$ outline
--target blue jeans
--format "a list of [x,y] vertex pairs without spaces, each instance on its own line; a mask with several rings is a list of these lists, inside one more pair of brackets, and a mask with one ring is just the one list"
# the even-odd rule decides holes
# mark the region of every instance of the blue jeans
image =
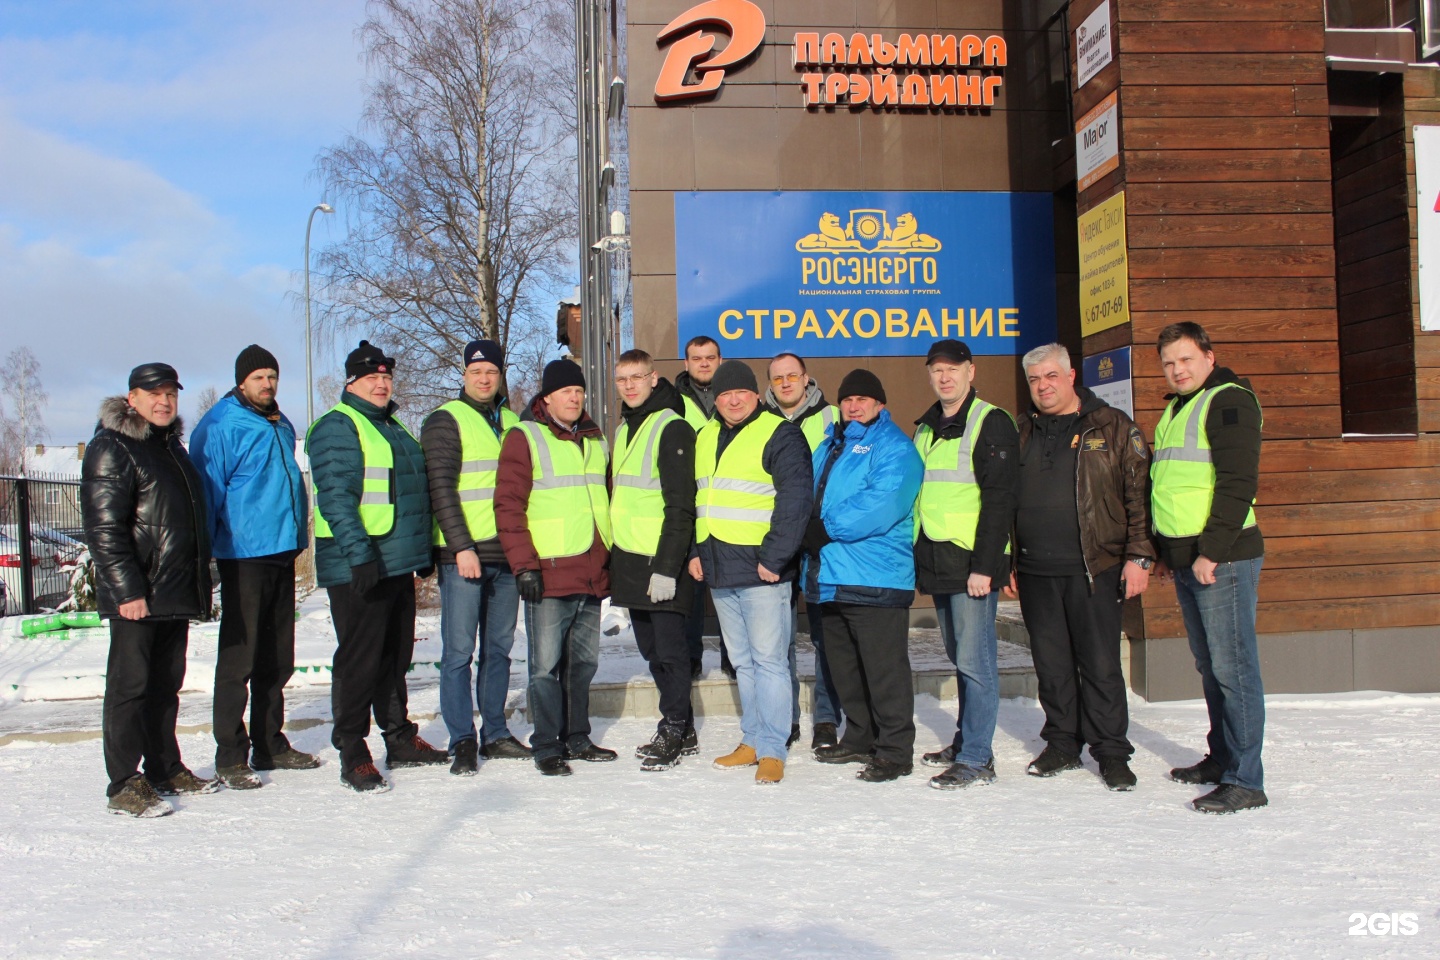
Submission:
[[531,744],[535,762],[563,754],[566,747],[578,753],[590,743],[589,689],[598,665],[601,600],[594,596],[578,594],[558,598],[546,597],[539,603],[525,603],[525,610],[530,677],[528,692],[528,709],[533,725]]
[[[519,601],[514,575],[506,563],[483,563],[480,578],[473,581],[459,576],[456,564],[439,564],[439,587],[441,595],[441,629],[443,648],[441,665],[440,704],[452,754],[456,743],[477,737],[474,716],[477,705],[481,720],[482,743],[490,743],[510,736],[505,715],[511,665],[510,652],[513,646]],[[472,701],[471,682],[471,660],[476,660]],[[479,654],[476,658],[477,630],[479,634]]]
[[999,699],[998,639],[995,627],[998,593],[993,589],[986,597],[975,598],[963,593],[933,596],[935,607],[946,652],[957,670],[957,694],[959,701],[956,733],[953,741],[955,761],[979,768],[993,760],[992,742],[997,720]]
[[758,756],[784,760],[787,754],[786,742],[792,725],[791,672],[788,661],[791,617],[789,608],[792,586],[788,581],[740,588],[711,588],[711,595],[722,629],[723,639],[736,672],[742,710],[742,743],[754,748]]
[[1223,767],[1221,783],[1232,783],[1251,789],[1263,789],[1262,750],[1265,714],[1264,694],[1259,661],[1256,630],[1256,610],[1262,558],[1218,564],[1214,584],[1200,585],[1189,567],[1173,571],[1177,597],[1182,610],[1191,649],[1200,675],[1210,720],[1208,746],[1211,757]]
[[[807,613],[811,641],[815,651],[815,679],[813,695],[812,720],[813,724],[828,723],[839,726],[842,716],[842,711],[829,676],[829,667],[824,655],[822,621],[816,605],[813,609],[807,602]],[[791,612],[791,640],[789,646],[789,665],[792,676],[792,724],[798,724],[800,719],[799,696],[799,679],[796,667],[796,637],[798,633],[798,605],[794,605]]]

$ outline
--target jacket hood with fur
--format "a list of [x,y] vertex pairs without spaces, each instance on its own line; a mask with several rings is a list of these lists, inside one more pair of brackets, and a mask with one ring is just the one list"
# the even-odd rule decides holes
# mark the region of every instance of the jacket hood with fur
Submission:
[[[130,405],[126,396],[112,396],[103,400],[99,409],[97,429],[107,429],[133,440],[142,441],[149,439],[155,426]],[[183,435],[183,419],[177,415],[170,425],[163,429],[166,434],[178,436]]]

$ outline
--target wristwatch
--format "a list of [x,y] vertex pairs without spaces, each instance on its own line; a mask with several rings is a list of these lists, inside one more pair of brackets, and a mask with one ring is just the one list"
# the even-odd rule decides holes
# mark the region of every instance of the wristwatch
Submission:
[[1128,561],[1135,564],[1143,570],[1150,570],[1153,564],[1153,560],[1149,558],[1137,557],[1131,557]]

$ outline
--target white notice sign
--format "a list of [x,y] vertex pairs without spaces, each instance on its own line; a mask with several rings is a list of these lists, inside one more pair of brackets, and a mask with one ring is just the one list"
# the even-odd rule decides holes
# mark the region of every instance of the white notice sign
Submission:
[[1420,321],[1422,331],[1440,331],[1440,126],[1414,126],[1414,136],[1417,200]]
[[1082,191],[1095,182],[1118,168],[1118,123],[1117,94],[1112,92],[1076,123],[1076,161],[1077,190]]
[[1080,89],[1096,74],[1112,61],[1113,52],[1112,47],[1110,5],[1109,0],[1104,0],[1078,27],[1075,34],[1077,56],[1076,67],[1076,90]]

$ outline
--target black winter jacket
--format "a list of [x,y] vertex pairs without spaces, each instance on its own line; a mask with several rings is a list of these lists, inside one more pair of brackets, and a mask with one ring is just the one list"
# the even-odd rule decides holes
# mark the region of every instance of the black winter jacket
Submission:
[[[638,429],[650,415],[663,410],[672,410],[682,418],[670,422],[661,433],[656,459],[664,504],[660,540],[655,558],[625,551],[617,545],[612,548],[610,562],[610,585],[612,602],[620,606],[641,610],[689,613],[692,603],[694,584],[686,569],[694,534],[696,507],[694,468],[695,432],[683,419],[684,407],[681,394],[667,379],[661,378],[648,400],[638,408],[624,408],[623,416],[631,431]],[[659,604],[652,603],[647,594],[652,572],[678,579],[674,600]],[[622,452],[612,444],[612,498],[614,464]]]
[[[428,416],[423,425],[420,440],[424,452],[432,512],[447,542],[433,548],[434,561],[438,564],[453,564],[456,550],[473,549],[482,563],[505,563],[505,557],[498,536],[481,542],[472,540],[459,495],[458,487],[462,449],[459,429],[455,419],[448,411],[437,409]],[[477,411],[492,428],[498,438],[502,432],[500,413],[506,398],[497,395],[494,402],[486,404],[474,401],[461,389],[459,399]]]
[[[1018,491],[1019,469],[1018,433],[1012,420],[1003,410],[995,409],[983,420],[976,448],[976,479],[980,487],[981,509],[973,551],[967,551],[953,543],[932,541],[922,531],[915,546],[917,589],[926,594],[943,595],[966,592],[968,578],[972,572],[992,577],[992,590],[999,590],[1008,580],[1010,562],[1005,552],[1011,530]],[[977,392],[972,388],[953,421],[941,430],[942,408],[938,401],[914,423],[928,425],[940,440],[956,439],[963,435],[964,426]]]
[[82,465],[81,504],[86,540],[94,562],[98,611],[104,618],[117,618],[119,605],[139,599],[147,600],[150,620],[206,619],[211,611],[210,547],[202,482],[180,441],[184,425],[178,417],[167,428],[155,428],[120,396],[103,400],[95,436],[86,449]]

